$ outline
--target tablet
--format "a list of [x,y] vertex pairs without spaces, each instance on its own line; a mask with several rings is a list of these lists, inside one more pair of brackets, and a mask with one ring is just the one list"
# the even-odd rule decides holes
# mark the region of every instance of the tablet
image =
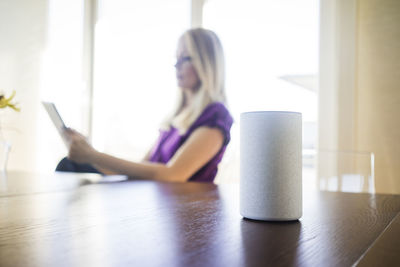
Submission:
[[68,150],[69,148],[69,140],[65,134],[66,127],[63,121],[56,108],[55,104],[50,102],[46,102],[42,101],[42,103],[48,114],[53,123],[60,135],[63,141],[67,148]]

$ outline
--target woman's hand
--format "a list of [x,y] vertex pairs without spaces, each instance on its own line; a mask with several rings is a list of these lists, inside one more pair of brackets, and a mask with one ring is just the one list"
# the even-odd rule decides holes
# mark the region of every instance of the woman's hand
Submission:
[[91,159],[93,155],[97,152],[88,142],[85,136],[84,136],[78,132],[72,129],[68,128],[67,130],[66,128],[66,134],[70,140],[70,145],[68,157],[69,159],[78,163],[91,163]]

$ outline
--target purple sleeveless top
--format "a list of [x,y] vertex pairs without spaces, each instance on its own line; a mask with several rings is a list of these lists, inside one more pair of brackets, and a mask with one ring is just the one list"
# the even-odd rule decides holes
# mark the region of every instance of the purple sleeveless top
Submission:
[[217,172],[218,163],[220,162],[227,146],[230,140],[230,130],[233,120],[229,112],[222,102],[214,102],[207,106],[201,114],[183,135],[180,135],[178,129],[172,127],[168,130],[160,130],[160,135],[156,144],[151,153],[149,161],[151,162],[166,163],[173,157],[175,153],[197,128],[201,127],[218,128],[222,133],[224,137],[223,145],[216,155],[192,176],[187,181],[206,182],[213,182]]

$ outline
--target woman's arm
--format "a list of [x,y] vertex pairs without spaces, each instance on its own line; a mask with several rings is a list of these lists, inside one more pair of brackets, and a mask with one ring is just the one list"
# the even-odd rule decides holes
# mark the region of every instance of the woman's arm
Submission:
[[[93,163],[93,167],[94,167],[102,173],[106,175],[109,175],[118,174],[117,172],[109,170],[109,169],[102,168],[101,166],[94,164]],[[143,163],[144,163],[148,162],[152,153],[153,149],[153,147],[157,144],[154,144],[147,152],[141,161]]]
[[157,143],[154,143],[150,148],[142,159],[141,162],[146,162],[150,160],[150,156],[151,156],[153,150]]
[[173,157],[167,164],[144,162],[138,163],[125,160],[103,153],[97,151],[87,143],[85,139],[80,134],[74,133],[70,133],[72,142],[69,154],[69,158],[80,163],[88,163],[93,165],[116,173],[128,175],[128,176],[141,179],[150,179],[162,181],[186,182],[191,176],[208,162],[221,148],[223,144],[223,135],[220,130],[214,128],[200,127],[192,133],[188,139],[178,150]]

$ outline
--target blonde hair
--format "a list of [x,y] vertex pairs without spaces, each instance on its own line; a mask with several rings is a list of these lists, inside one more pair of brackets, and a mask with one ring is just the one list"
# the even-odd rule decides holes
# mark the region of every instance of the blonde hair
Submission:
[[187,48],[188,54],[191,58],[191,63],[196,71],[200,81],[200,86],[195,92],[190,106],[186,106],[186,100],[183,90],[180,90],[178,100],[176,106],[172,115],[164,122],[164,126],[168,127],[173,126],[177,128],[181,133],[186,131],[190,126],[200,115],[206,106],[214,102],[219,102],[226,103],[225,86],[225,66],[223,49],[220,40],[214,32],[201,28],[189,29],[181,36],[180,40]]

